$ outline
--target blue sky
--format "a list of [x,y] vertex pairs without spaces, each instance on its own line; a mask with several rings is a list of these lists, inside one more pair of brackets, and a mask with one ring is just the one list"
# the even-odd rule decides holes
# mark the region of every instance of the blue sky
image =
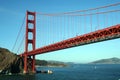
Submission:
[[[25,16],[26,12],[26,10],[39,12],[46,13],[53,13],[66,12],[80,10],[86,9],[93,8],[101,6],[116,3],[120,1],[118,0],[27,0],[23,1],[17,0],[0,0],[0,24],[1,22],[0,29],[0,47],[9,48],[7,49],[12,50],[13,44],[14,44],[19,30]],[[38,55],[35,57],[39,59],[50,60],[55,60],[69,62],[75,62],[82,63],[89,62],[100,59],[107,58],[116,57],[120,58],[120,49],[119,51],[120,43],[119,39],[115,39],[117,40],[112,40],[98,43],[87,45],[77,47],[63,50],[48,53],[46,54]],[[43,41],[40,41],[39,33],[37,33],[39,38],[37,38],[37,47],[39,47],[42,42]],[[41,25],[37,27],[38,30],[41,29]],[[16,49],[12,51],[16,53],[17,49]],[[24,32],[20,34],[23,35]],[[41,24],[37,22],[38,23],[37,25]],[[20,38],[19,41],[17,42],[20,42]]]

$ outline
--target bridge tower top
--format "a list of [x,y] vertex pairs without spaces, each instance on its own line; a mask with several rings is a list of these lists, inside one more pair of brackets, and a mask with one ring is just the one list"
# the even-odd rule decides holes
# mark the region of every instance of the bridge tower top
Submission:
[[[25,43],[25,52],[27,53],[29,49],[29,44],[32,44],[32,50],[35,50],[36,36],[36,23],[35,25],[36,19],[36,13],[35,12],[31,12],[27,11],[26,16],[26,36],[25,40],[26,38]],[[28,34],[32,33],[32,35],[30,35]]]

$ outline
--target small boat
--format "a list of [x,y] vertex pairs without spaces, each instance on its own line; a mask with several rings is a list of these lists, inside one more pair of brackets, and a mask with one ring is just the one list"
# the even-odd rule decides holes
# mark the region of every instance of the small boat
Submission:
[[51,74],[54,73],[50,70],[46,71],[49,73],[47,74]]
[[45,71],[43,70],[39,71],[36,71],[36,73],[45,73],[52,74],[54,72],[50,70]]

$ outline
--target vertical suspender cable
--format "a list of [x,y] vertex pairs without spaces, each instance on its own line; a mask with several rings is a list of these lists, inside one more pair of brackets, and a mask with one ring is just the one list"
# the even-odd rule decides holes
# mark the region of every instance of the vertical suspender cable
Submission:
[[48,19],[49,22],[49,26],[47,27],[48,33],[47,34],[48,38],[47,42],[48,40],[48,46],[50,43],[49,39],[50,41],[50,34],[49,36],[50,32],[51,22],[51,16],[48,16],[49,21]]
[[90,15],[90,21],[91,31],[92,33],[92,15]]
[[46,40],[48,46],[49,44],[49,33],[50,21],[50,16],[46,16],[47,18],[47,23],[45,24],[49,24],[45,27],[47,28],[45,32],[47,34],[45,34],[47,41]]
[[53,36],[54,38],[54,33],[55,21],[55,16],[53,16],[53,22],[54,22],[52,27],[51,28],[52,35],[51,36],[51,43],[53,44],[54,43],[54,39]]
[[[99,25],[99,14],[95,14],[97,15],[97,28],[98,30],[100,26]],[[99,10],[97,8],[97,13],[99,13]]]
[[[86,32],[86,15],[84,15],[84,35]],[[83,13],[86,14],[86,12]]]
[[111,16],[110,15],[111,18],[111,22],[110,20],[111,25],[114,25],[113,22],[114,19],[112,14],[110,14]]
[[70,29],[70,38],[71,36],[73,32],[72,33],[73,28],[72,30],[73,25],[72,16],[71,15],[71,20],[70,24],[71,22]]
[[68,31],[67,32],[68,34],[68,38],[70,38],[69,34],[70,36],[70,16],[67,16],[68,21],[67,19],[68,24],[67,27]]
[[51,33],[52,21],[52,16],[50,16],[50,21],[49,32],[48,36],[49,34],[49,42],[51,45]]
[[106,17],[105,22],[105,29],[107,27],[108,23],[108,14],[106,14],[105,19]]
[[64,41],[66,38],[66,20],[64,14],[63,16],[64,20],[63,24],[64,22]]
[[79,26],[78,33],[80,36],[81,34],[82,29],[81,31],[81,29],[82,25],[81,27],[82,21],[81,23],[82,18],[83,17],[79,16],[79,23],[78,21],[79,25],[78,28]]
[[67,29],[66,33],[68,35],[66,35],[68,39],[69,37],[69,16],[66,16],[66,20],[67,24],[66,22],[67,26],[66,24],[66,31]]
[[108,12],[106,15],[106,28],[108,25]]

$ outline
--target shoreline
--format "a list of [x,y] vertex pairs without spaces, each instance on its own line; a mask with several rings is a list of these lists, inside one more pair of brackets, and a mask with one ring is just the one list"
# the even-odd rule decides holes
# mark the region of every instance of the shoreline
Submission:
[[41,66],[37,65],[34,67],[67,67],[65,66],[51,66],[49,65],[45,66]]

